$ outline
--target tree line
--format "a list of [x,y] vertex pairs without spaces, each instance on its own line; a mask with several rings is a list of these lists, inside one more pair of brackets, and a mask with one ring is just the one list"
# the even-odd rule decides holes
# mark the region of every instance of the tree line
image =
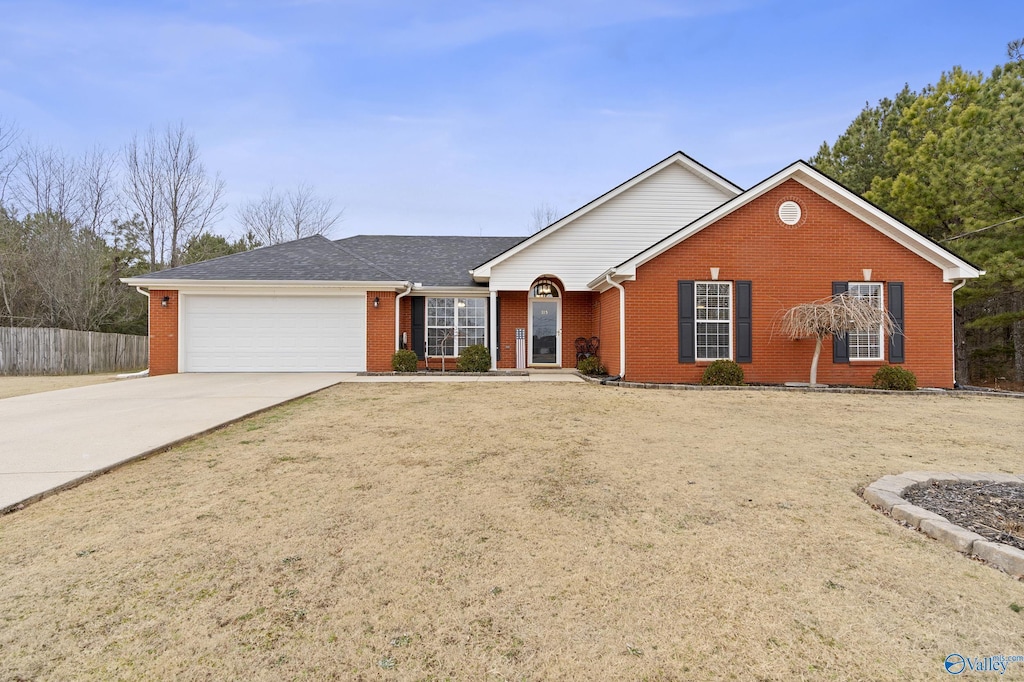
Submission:
[[833,144],[823,143],[810,163],[863,197],[987,272],[958,291],[955,300],[955,341],[959,382],[1006,379],[1024,383],[1024,52],[1024,41],[1014,41],[1007,47],[1008,62],[995,67],[989,75],[969,72],[957,67],[941,74],[937,82],[914,92],[906,85],[900,92],[865,107]]
[[33,326],[143,334],[147,331],[145,299],[119,282],[120,278],[182,265],[312,235],[328,233],[343,217],[330,198],[318,195],[312,186],[302,184],[283,192],[269,186],[259,197],[243,202],[234,213],[244,235],[234,240],[213,231],[226,209],[224,180],[205,166],[194,135],[182,122],[132,135],[123,147],[113,152],[97,147],[77,156],[27,140],[15,124],[0,119],[0,326]]

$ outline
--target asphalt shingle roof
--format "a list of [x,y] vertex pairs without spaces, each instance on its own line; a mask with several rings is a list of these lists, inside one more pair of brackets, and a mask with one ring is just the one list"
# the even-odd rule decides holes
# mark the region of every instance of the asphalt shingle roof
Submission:
[[322,236],[313,236],[289,242],[142,275],[138,279],[233,280],[337,280],[356,281],[399,280],[399,278]]
[[471,269],[512,247],[526,237],[419,236],[361,235],[339,240],[335,243],[373,262],[388,271],[396,274],[400,280],[420,283],[426,286],[472,286],[476,284],[469,273]]
[[465,237],[387,236],[367,235],[332,241],[320,235],[142,275],[136,279],[229,280],[357,281],[412,281],[428,286],[471,286],[475,284],[469,274],[470,269],[522,241],[523,237]]

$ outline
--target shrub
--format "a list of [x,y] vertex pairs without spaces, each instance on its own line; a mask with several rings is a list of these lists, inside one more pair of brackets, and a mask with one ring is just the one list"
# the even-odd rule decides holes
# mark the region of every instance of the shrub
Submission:
[[486,372],[490,370],[491,364],[491,358],[487,347],[481,344],[467,346],[460,354],[457,363],[457,370],[465,372]]
[[417,357],[415,352],[411,350],[400,350],[393,354],[391,361],[392,369],[397,372],[415,372],[417,369]]
[[704,371],[701,381],[701,385],[724,386],[738,386],[743,385],[744,379],[744,375],[742,367],[732,360],[719,359],[712,362]]
[[607,373],[606,369],[602,364],[597,356],[589,356],[579,360],[577,367],[578,371],[583,374],[592,376],[599,375],[606,375]]
[[888,390],[900,390],[909,391],[916,390],[917,386],[916,376],[913,372],[898,366],[885,365],[879,368],[873,377],[872,384],[873,388]]

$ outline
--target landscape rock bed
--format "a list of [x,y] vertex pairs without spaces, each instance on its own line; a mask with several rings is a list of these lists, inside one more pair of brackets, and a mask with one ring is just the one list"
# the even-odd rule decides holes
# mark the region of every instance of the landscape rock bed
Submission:
[[951,522],[995,542],[1003,543],[1024,551],[1024,486],[1010,483],[945,483],[935,482],[926,487],[911,488],[906,491],[904,497],[908,502],[944,517]]
[[[889,515],[894,519],[952,547],[958,551],[982,560],[1018,579],[1024,579],[1024,550],[1019,542],[1023,526],[1020,509],[1024,501],[1024,476],[1001,473],[958,473],[923,471],[911,471],[895,476],[884,476],[864,488],[862,495],[866,501]],[[1003,538],[1011,535],[1017,542],[1009,543]]]

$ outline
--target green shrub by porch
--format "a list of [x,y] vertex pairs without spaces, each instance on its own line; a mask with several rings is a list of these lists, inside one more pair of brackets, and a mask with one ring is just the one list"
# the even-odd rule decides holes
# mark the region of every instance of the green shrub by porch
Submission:
[[701,381],[701,385],[718,386],[739,386],[744,384],[744,375],[742,367],[734,361],[730,360],[720,359],[712,362],[704,371]]
[[477,344],[465,347],[459,355],[456,367],[458,371],[467,372],[486,372],[490,370],[491,366],[491,358],[487,347],[481,344]]
[[410,350],[400,350],[393,354],[391,361],[391,366],[394,372],[415,372],[417,369],[417,357],[415,352]]
[[577,369],[580,373],[591,376],[602,375],[607,375],[607,370],[602,364],[599,358],[595,356],[592,356],[580,359],[577,366]]

